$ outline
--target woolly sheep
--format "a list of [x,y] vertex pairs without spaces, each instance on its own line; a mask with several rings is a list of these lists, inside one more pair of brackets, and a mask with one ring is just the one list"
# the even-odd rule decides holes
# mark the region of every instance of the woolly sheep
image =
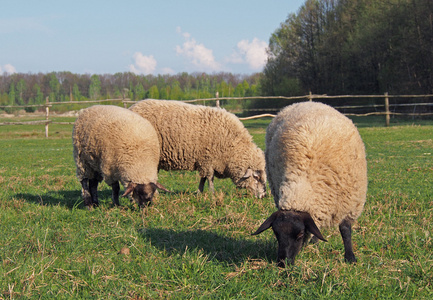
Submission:
[[230,178],[238,188],[246,188],[259,198],[265,197],[266,189],[265,159],[263,151],[254,144],[251,136],[237,117],[223,109],[198,105],[187,104],[179,101],[159,100],[142,100],[129,108],[149,120],[155,128],[159,137],[161,148],[161,153],[159,165],[159,169],[170,170],[197,170],[201,178],[198,191],[203,192],[205,181],[208,180],[210,192],[214,191],[213,181],[215,176],[219,178]]
[[286,258],[292,265],[296,256],[312,234],[318,239],[326,241],[318,228],[338,225],[343,241],[345,250],[344,259],[349,262],[357,262],[353,252],[351,236],[353,222],[360,216],[366,199],[367,185],[367,168],[364,144],[355,126],[350,120],[328,105],[312,102],[305,102],[288,106],[281,111],[266,129],[266,165],[269,184],[277,209],[258,229],[253,235],[259,234],[271,226],[278,241],[278,265],[284,267]]
[[103,178],[106,183],[112,187],[112,200],[115,205],[119,206],[119,180],[126,189],[122,197],[129,195],[142,207],[151,200],[157,188],[167,191],[162,185],[157,182],[157,169],[160,149],[158,140],[155,130],[149,122],[140,116],[124,108],[108,105],[96,105],[89,108],[82,110],[74,124],[72,137],[73,141],[73,154],[77,169],[77,177],[82,186],[82,194],[84,202],[87,207],[98,206],[97,187]]

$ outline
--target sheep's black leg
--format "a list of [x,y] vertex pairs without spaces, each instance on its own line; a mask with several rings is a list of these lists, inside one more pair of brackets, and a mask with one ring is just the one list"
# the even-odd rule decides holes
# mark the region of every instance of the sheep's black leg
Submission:
[[206,177],[202,177],[200,180],[199,187],[199,192],[202,193],[204,189],[204,185],[206,180]]
[[95,177],[95,179],[89,179],[89,187],[91,198],[92,204],[97,207],[99,204],[97,190],[98,185],[98,181]]
[[115,182],[115,183],[111,185],[112,189],[112,198],[114,205],[119,206],[120,206],[119,200],[119,196],[120,188],[119,182]]
[[346,261],[350,263],[353,263],[357,261],[357,260],[353,252],[352,241],[352,237],[351,239],[352,233],[352,222],[346,219],[345,219],[340,223],[339,228],[342,237],[345,250],[345,252],[344,256]]
[[81,181],[82,189],[82,196],[85,206],[89,207],[88,208],[92,207],[92,197],[89,188],[89,181],[88,179],[84,179]]

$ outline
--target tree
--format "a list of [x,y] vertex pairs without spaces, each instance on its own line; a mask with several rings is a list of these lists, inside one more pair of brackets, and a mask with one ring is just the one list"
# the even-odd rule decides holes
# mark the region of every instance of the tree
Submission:
[[55,73],[53,72],[48,75],[49,77],[49,82],[50,94],[49,92],[50,101],[53,102],[60,100],[59,94],[60,90],[60,84],[57,78]]
[[[15,101],[15,94],[16,96],[15,90],[15,86],[13,82],[12,82],[9,88],[9,91],[7,99],[8,99],[8,103],[6,103],[10,106],[14,106],[16,104]],[[4,112],[11,113],[15,110],[12,108],[6,108]]]
[[78,101],[80,101],[82,97],[78,86],[76,82],[73,86],[72,92],[73,100]]
[[134,100],[143,100],[145,97],[146,92],[142,84],[141,83],[137,83],[134,88]]
[[9,96],[5,91],[4,93],[0,95],[0,104],[1,106],[5,106],[9,104]]
[[180,86],[180,83],[176,80],[172,83],[170,93],[170,99],[175,100],[182,100],[183,98],[183,92]]
[[154,99],[159,99],[159,91],[157,86],[155,85],[153,85],[149,90],[149,98]]
[[[272,34],[269,42],[268,59],[267,63],[263,71],[264,75],[261,80],[261,91],[263,95],[276,96],[274,95],[288,96],[292,95],[291,91],[285,89],[285,78],[301,78],[300,66],[302,46],[301,45],[301,39],[299,30],[300,26],[300,21],[298,16],[294,14],[290,14],[284,23]],[[282,90],[286,90],[284,94],[280,94]]]
[[161,86],[162,87],[158,88],[159,92],[159,99],[170,99],[171,90],[170,86],[161,85]]
[[26,83],[24,79],[22,78],[21,78],[17,85],[17,88],[18,96],[16,100],[16,103],[19,105],[24,105],[24,94],[26,90]]
[[89,94],[89,98],[95,100],[99,98],[100,97],[101,87],[101,83],[98,75],[94,74],[95,75],[92,75],[90,79]]
[[33,94],[35,95],[34,100],[34,104],[44,104],[45,100],[44,99],[44,95],[41,90],[41,87],[37,84],[36,83],[33,87]]
[[12,105],[16,105],[16,101],[15,103],[16,97],[15,84],[12,82],[9,89],[9,105],[14,106]]

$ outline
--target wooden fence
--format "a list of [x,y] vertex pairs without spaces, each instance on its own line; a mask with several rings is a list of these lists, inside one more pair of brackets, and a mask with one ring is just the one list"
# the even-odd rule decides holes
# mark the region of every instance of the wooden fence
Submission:
[[[385,126],[389,126],[391,115],[428,116],[433,115],[431,112],[423,113],[401,113],[389,110],[391,106],[396,107],[413,106],[414,108],[420,106],[433,106],[433,101],[422,103],[412,103],[392,104],[388,103],[390,98],[433,98],[433,94],[423,95],[389,95],[387,92],[382,95],[341,95],[335,96],[308,94],[309,95],[291,97],[279,96],[233,97],[227,97],[219,98],[217,93],[215,98],[208,98],[189,100],[182,100],[183,102],[190,103],[213,101],[215,102],[215,106],[220,107],[220,101],[225,100],[236,100],[240,101],[251,100],[268,100],[272,99],[277,100],[286,100],[296,102],[306,100],[310,101],[324,99],[366,99],[370,98],[379,99],[383,99],[383,104],[334,106],[334,108],[341,110],[354,109],[374,109],[375,111],[364,113],[351,113],[343,112],[343,114],[350,116],[360,116],[381,115],[385,115]],[[50,119],[50,107],[57,105],[101,103],[108,102],[121,102],[125,108],[137,102],[129,99],[111,99],[99,100],[79,101],[57,102],[50,102],[47,96],[45,104],[37,105],[11,106],[0,106],[0,109],[10,109],[15,108],[22,109],[30,107],[44,108],[45,112],[45,119],[43,120],[16,122],[1,122],[0,126],[5,125],[38,125],[45,124],[45,137],[49,136],[49,124],[73,124],[73,122],[56,122]],[[276,115],[269,113],[264,113],[239,119],[244,120],[265,117],[273,117]],[[280,110],[275,108],[243,109],[243,111],[275,111]]]

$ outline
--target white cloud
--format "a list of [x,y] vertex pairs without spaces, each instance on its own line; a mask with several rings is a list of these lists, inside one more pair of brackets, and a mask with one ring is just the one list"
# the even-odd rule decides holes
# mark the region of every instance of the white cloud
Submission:
[[247,63],[251,70],[260,70],[265,66],[268,56],[266,52],[267,47],[267,43],[256,38],[255,37],[251,43],[247,40],[241,40],[237,45],[237,51],[236,49],[228,60],[229,62],[238,64],[242,64]]
[[9,64],[7,64],[2,67],[1,65],[0,68],[0,74],[6,73],[11,74],[16,73],[16,69],[13,65]]
[[162,68],[162,74],[175,74],[175,71],[172,69],[168,67],[164,68]]
[[155,71],[157,63],[156,59],[152,55],[148,56],[146,56],[139,52],[137,52],[133,54],[134,63],[129,66],[130,71],[136,74],[151,74]]
[[217,71],[221,70],[221,65],[216,61],[212,50],[207,48],[202,44],[198,43],[189,33],[183,33],[179,27],[175,30],[184,37],[185,41],[181,46],[177,45],[175,49],[177,54],[185,57],[195,67],[200,69],[196,71]]
[[179,25],[176,29],[176,32],[181,35],[186,39],[189,39],[191,37],[190,33],[186,32],[182,32],[181,28]]

